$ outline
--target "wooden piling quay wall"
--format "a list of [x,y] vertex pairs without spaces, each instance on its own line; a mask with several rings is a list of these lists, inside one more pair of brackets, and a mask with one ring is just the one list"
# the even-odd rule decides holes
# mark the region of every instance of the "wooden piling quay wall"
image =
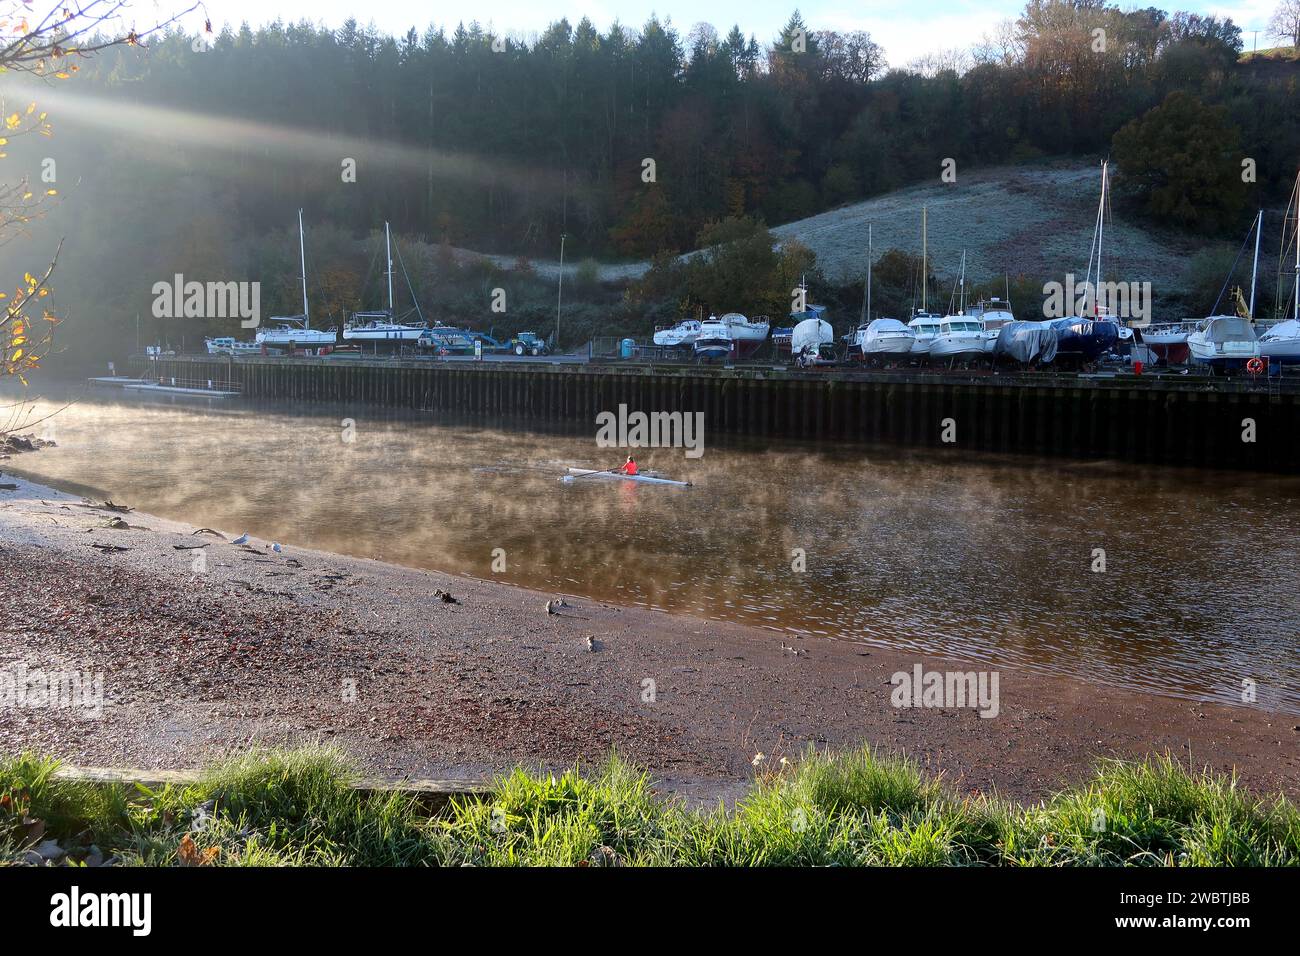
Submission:
[[1300,388],[1237,382],[1173,381],[1128,375],[1115,378],[992,376],[955,378],[911,372],[800,372],[769,369],[497,362],[458,362],[250,357],[177,356],[149,362],[149,374],[237,382],[247,398],[311,403],[364,404],[518,423],[589,425],[595,435],[597,413],[609,411],[703,412],[706,441],[709,434],[901,444],[964,451],[1029,454],[1300,473]]

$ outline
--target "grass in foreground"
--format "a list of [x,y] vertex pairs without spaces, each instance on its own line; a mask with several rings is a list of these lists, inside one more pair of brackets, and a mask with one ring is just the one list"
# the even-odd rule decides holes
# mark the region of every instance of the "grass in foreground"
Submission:
[[354,769],[334,750],[313,749],[252,752],[217,764],[195,785],[158,790],[72,782],[53,777],[56,763],[29,755],[0,760],[0,864],[29,862],[36,847],[66,851],[63,863],[108,860],[127,865],[481,865],[543,865],[800,866],[804,865],[1221,866],[1300,864],[1300,811],[1287,800],[1254,798],[1224,777],[1190,773],[1168,758],[1101,765],[1090,782],[1028,809],[987,797],[961,798],[905,761],[862,749],[838,755],[810,751],[797,765],[760,774],[750,795],[733,809],[698,812],[651,793],[648,777],[613,757],[598,774],[535,775],[519,771],[501,779],[491,795],[457,801],[434,817],[404,794],[363,794],[351,789]]

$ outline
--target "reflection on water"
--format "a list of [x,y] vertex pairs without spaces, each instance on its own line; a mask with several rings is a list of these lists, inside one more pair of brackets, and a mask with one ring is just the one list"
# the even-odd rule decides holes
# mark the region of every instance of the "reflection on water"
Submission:
[[[1142,470],[1118,465],[917,456],[896,449],[729,445],[688,461],[680,451],[648,450],[637,458],[646,467],[695,482],[689,490],[592,479],[557,481],[567,465],[610,467],[620,456],[595,449],[594,435],[577,437],[435,424],[426,416],[383,416],[361,405],[330,410],[153,402],[107,396],[85,399],[52,420],[59,446],[11,463],[34,477],[74,483],[147,512],[267,539],[653,607],[1003,664],[1019,664],[1118,685],[1151,687],[1191,696],[1239,701],[1244,677],[1258,682],[1259,705],[1300,712],[1300,579],[1295,552],[1300,529],[1300,479]],[[492,551],[505,549],[507,571],[492,575]],[[806,550],[806,572],[791,571],[793,550]],[[1105,549],[1106,573],[1091,571],[1097,548]],[[344,441],[344,418],[356,419],[354,441]]]

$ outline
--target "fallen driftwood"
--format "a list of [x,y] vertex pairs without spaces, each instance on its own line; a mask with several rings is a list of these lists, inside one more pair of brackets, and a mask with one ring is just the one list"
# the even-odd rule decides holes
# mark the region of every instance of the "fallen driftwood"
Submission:
[[120,513],[127,513],[133,510],[130,506],[116,504],[109,499],[99,504],[95,504],[86,502],[79,503],[80,507],[96,510],[105,510]]
[[88,546],[107,553],[123,552],[131,549],[129,547],[110,544],[93,543]]
[[[443,779],[361,778],[351,782],[351,789],[361,793],[386,794],[396,792],[410,797],[418,804],[427,809],[442,808],[451,798],[464,798],[491,793],[492,785],[488,780],[459,778]],[[204,780],[202,772],[189,770],[148,770],[132,768],[103,768],[79,767],[63,765],[54,772],[55,778],[101,785],[121,785],[137,790],[155,791],[169,785],[179,787],[192,786]]]
[[228,540],[224,535],[217,531],[207,528],[199,528],[192,532],[191,535],[208,534],[215,536],[223,540],[223,541]]
[[197,550],[206,548],[210,546],[210,543],[205,542],[198,544],[176,544],[172,546],[175,550]]

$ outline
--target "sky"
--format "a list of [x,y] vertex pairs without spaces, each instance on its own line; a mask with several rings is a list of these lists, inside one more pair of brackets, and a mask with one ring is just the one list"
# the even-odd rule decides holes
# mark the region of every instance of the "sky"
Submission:
[[[734,24],[763,44],[770,43],[796,6],[811,29],[867,30],[885,49],[890,65],[901,66],[926,53],[955,48],[968,49],[1002,20],[1014,17],[1024,6],[1023,0],[756,0],[581,0],[569,3],[564,0],[482,0],[466,5],[408,0],[374,0],[362,5],[353,0],[205,0],[214,26],[246,20],[254,25],[280,18],[290,22],[303,19],[336,27],[351,15],[363,23],[372,21],[381,31],[400,34],[413,26],[421,32],[430,22],[452,29],[458,22],[474,20],[510,35],[538,34],[550,22],[566,15],[573,24],[586,15],[602,30],[615,20],[637,27],[653,13],[669,18],[683,35],[698,21],[709,22],[723,34]],[[1154,6],[1171,11],[1179,9],[1230,16],[1242,28],[1246,49],[1252,48],[1254,30],[1260,30],[1259,48],[1275,45],[1263,33],[1278,0],[1230,0],[1224,4],[1202,0],[1119,2],[1122,8]]]

